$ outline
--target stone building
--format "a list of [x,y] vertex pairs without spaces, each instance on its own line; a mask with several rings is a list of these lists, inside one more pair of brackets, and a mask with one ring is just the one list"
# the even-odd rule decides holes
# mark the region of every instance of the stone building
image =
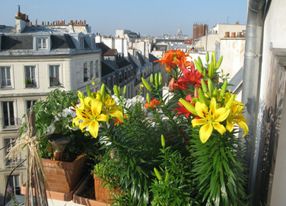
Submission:
[[[101,50],[96,47],[94,39],[94,35],[90,33],[90,29],[88,25],[85,21],[72,21],[66,24],[64,21],[46,22],[40,25],[36,24],[33,25],[26,14],[22,13],[19,9],[15,17],[16,23],[15,27],[0,26],[0,149],[0,168],[0,196],[4,195],[7,177],[12,169],[24,159],[25,155],[19,155],[18,159],[14,161],[7,160],[5,157],[9,148],[13,145],[13,142],[18,135],[18,129],[22,121],[22,117],[27,111],[37,100],[45,97],[48,93],[56,88],[66,90],[83,90],[93,80],[100,83],[101,75]],[[24,181],[23,176],[25,164],[17,169],[9,180],[9,188],[12,188],[14,192],[18,192],[18,188]]]

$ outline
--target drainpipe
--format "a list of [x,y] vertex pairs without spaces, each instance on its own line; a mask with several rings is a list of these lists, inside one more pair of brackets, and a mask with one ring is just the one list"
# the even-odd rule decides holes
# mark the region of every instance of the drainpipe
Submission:
[[259,194],[257,186],[259,185],[259,181],[256,177],[258,166],[258,160],[260,145],[260,136],[257,135],[256,127],[257,123],[258,105],[260,85],[261,67],[262,55],[263,33],[263,29],[265,13],[266,3],[267,0],[248,0],[248,14],[246,30],[246,41],[244,61],[243,87],[242,98],[243,101],[246,105],[246,109],[245,114],[248,122],[249,128],[249,135],[245,143],[247,147],[246,154],[246,158],[248,166],[249,171],[248,182],[248,194],[250,194],[251,200],[251,205],[259,205]]

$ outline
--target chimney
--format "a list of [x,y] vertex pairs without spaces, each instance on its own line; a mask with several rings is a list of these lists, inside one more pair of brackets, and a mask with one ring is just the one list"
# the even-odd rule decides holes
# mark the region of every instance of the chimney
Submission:
[[16,21],[15,28],[16,26],[16,33],[20,33],[24,30],[26,26],[28,26],[30,21],[29,20],[28,15],[27,15],[23,13],[21,13],[20,9],[20,5],[18,5],[18,11],[15,17]]

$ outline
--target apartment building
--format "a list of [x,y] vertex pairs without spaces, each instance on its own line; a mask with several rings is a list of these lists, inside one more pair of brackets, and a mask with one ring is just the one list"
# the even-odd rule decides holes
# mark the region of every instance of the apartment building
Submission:
[[129,61],[121,54],[119,54],[117,50],[109,48],[107,45],[101,42],[102,43],[96,43],[97,47],[101,49],[102,53],[102,58],[101,62],[102,66],[102,74],[101,81],[106,84],[108,88],[112,91],[114,85],[119,85],[122,89],[122,87],[126,86],[126,97],[129,98],[133,97],[135,94],[134,88],[135,86],[135,77],[136,71],[135,69]]
[[217,24],[209,30],[204,36],[201,36],[195,39],[193,39],[193,45],[196,50],[201,51],[216,51],[217,49],[220,45],[220,40],[224,38],[244,38],[245,34],[246,27],[245,25],[237,24]]
[[15,18],[16,23],[15,27],[0,26],[0,149],[0,168],[0,202],[5,191],[5,186],[8,180],[9,188],[16,193],[20,185],[24,182],[23,175],[25,171],[25,165],[19,167],[13,174],[12,178],[7,178],[12,169],[24,159],[25,155],[19,153],[19,159],[12,161],[5,158],[9,148],[13,145],[14,139],[18,137],[18,129],[22,121],[22,118],[29,108],[39,99],[43,98],[51,91],[55,89],[72,90],[84,90],[86,86],[93,80],[97,82],[101,82],[101,50],[95,46],[94,35],[90,33],[90,29],[88,25],[85,21],[72,21],[68,23],[64,21],[48,22],[44,22],[40,25],[32,24],[26,14],[21,13],[19,8]]

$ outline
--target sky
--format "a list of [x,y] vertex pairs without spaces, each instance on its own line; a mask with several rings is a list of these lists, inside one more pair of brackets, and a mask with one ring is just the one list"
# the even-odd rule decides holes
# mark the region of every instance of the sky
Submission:
[[203,23],[207,24],[211,27],[218,23],[234,23],[238,22],[242,24],[246,24],[247,6],[247,0],[0,0],[0,24],[14,26],[15,22],[14,17],[17,11],[17,5],[21,6],[21,12],[28,14],[30,20],[34,23],[36,19],[38,23],[44,21],[67,20],[86,20],[91,27],[93,32],[108,35],[114,35],[116,29],[126,29],[138,32],[142,35],[158,36],[164,34],[176,34],[179,28],[182,30],[183,34],[192,35],[192,25],[195,23]]

